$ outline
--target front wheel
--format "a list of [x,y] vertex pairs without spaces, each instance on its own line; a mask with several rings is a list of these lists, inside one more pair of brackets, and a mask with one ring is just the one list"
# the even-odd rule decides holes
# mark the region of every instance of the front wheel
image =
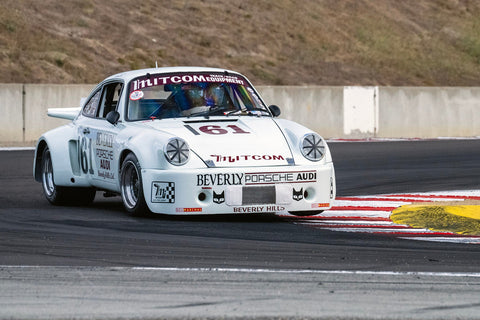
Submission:
[[141,216],[149,213],[149,211],[144,196],[140,163],[134,154],[129,153],[123,162],[121,167],[120,182],[122,201],[125,208],[128,213],[133,216]]
[[51,155],[48,147],[46,147],[42,154],[41,169],[42,187],[46,198],[52,205],[87,205],[94,201],[96,190],[93,188],[81,188],[57,186],[54,181],[54,175]]

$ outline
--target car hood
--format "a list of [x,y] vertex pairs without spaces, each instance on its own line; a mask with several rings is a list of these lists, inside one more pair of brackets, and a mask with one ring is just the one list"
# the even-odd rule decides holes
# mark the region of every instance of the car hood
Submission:
[[241,166],[246,167],[287,165],[292,162],[292,155],[287,142],[280,129],[272,118],[260,117],[243,117],[201,119],[197,118],[184,119],[183,121],[166,119],[159,121],[146,122],[146,126],[174,135],[187,141],[191,150],[195,153],[210,167],[234,167]]

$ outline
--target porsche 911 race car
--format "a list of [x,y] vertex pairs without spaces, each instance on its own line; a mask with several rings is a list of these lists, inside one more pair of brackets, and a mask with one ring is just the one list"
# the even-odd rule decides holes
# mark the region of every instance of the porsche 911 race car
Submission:
[[71,123],[47,132],[40,137],[36,146],[33,172],[36,180],[42,183],[44,193],[48,201],[56,205],[75,205],[92,203],[97,191],[104,191],[106,195],[120,195],[127,212],[132,215],[140,215],[148,212],[177,215],[204,214],[288,213],[296,215],[313,215],[330,208],[335,197],[335,172],[328,145],[320,135],[294,122],[276,118],[281,110],[272,104],[268,108],[250,82],[241,74],[223,69],[188,67],[146,69],[126,72],[108,77],[95,88],[80,108],[48,109],[49,116],[70,119]]

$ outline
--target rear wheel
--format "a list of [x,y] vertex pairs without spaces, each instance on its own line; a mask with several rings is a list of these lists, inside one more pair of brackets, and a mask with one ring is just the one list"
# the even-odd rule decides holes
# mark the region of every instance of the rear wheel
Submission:
[[144,196],[141,172],[141,167],[139,161],[133,153],[129,153],[126,157],[122,164],[121,169],[120,183],[122,200],[125,208],[128,213],[133,216],[140,216],[148,214],[149,212]]
[[81,188],[57,186],[54,181],[54,175],[51,155],[48,147],[46,147],[42,154],[41,169],[42,186],[45,196],[49,202],[55,205],[89,205],[94,199],[96,191],[94,188]]

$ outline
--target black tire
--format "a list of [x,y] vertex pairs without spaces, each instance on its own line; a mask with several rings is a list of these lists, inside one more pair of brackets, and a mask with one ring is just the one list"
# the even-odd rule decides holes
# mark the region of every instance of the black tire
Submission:
[[93,188],[85,188],[67,187],[57,186],[54,181],[53,167],[50,152],[48,146],[43,151],[41,163],[41,178],[44,195],[49,202],[54,205],[87,205],[92,203],[95,197],[96,190]]
[[122,163],[120,175],[120,185],[122,201],[127,213],[132,216],[144,216],[150,213],[144,197],[140,163],[134,154],[130,152],[126,157]]
[[306,216],[311,216],[319,214],[323,212],[323,210],[315,210],[311,211],[289,211],[290,214],[297,216],[305,217]]

